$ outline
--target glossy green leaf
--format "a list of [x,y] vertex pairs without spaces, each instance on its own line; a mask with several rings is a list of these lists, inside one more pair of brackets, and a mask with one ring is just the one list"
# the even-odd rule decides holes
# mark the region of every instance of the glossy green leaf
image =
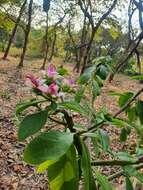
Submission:
[[97,171],[95,173],[95,177],[97,181],[101,188],[101,190],[112,190],[113,189],[107,178],[103,175]]
[[28,163],[37,165],[42,163],[48,160],[57,160],[65,154],[73,143],[73,134],[67,133],[58,132],[54,131],[49,131],[51,132],[46,132],[40,135],[30,142],[26,149],[25,148],[24,156],[24,160]]
[[129,127],[131,126],[125,121],[121,119],[115,118],[111,118],[111,120],[107,123],[109,123],[116,126],[120,128],[128,126]]
[[82,74],[84,75],[81,75],[78,81],[79,84],[84,85],[82,84],[87,84],[92,76],[92,75],[95,71],[96,70],[96,66],[94,64],[93,66],[85,70],[86,71]]
[[124,128],[121,130],[120,139],[123,143],[124,142],[128,139],[127,138],[130,133],[130,129],[126,128]]
[[134,94],[131,92],[127,92],[123,94],[122,94],[119,99],[119,106],[122,107],[131,99],[131,96],[132,98]]
[[20,114],[21,113],[28,108],[32,106],[35,106],[39,104],[39,103],[43,103],[47,101],[48,100],[32,100],[32,101],[21,103],[17,105],[16,110],[16,115]]
[[42,173],[49,168],[49,167],[57,162],[57,159],[56,161],[54,160],[49,160],[44,162],[38,166],[37,171],[38,173]]
[[43,110],[45,111],[42,111],[26,116],[20,124],[19,126],[18,137],[20,141],[23,141],[28,137],[36,133],[41,129],[43,128],[47,120],[48,114],[47,110]]
[[87,115],[87,112],[85,108],[81,106],[78,102],[66,102],[59,104],[59,108],[69,109],[69,110],[79,113],[83,115]]
[[107,77],[109,73],[109,72],[106,66],[102,65],[100,65],[96,72],[96,76],[97,75],[103,80],[105,80]]
[[79,171],[78,163],[76,159],[76,152],[73,145],[71,147],[65,155],[59,159],[59,161],[52,165],[48,168],[48,177],[50,185],[50,189],[53,190],[67,190],[65,189],[72,190],[78,190],[79,175]]
[[82,173],[83,177],[84,185],[84,190],[96,190],[96,187],[93,176],[91,166],[89,153],[85,143],[81,140],[82,147],[82,151],[81,164]]

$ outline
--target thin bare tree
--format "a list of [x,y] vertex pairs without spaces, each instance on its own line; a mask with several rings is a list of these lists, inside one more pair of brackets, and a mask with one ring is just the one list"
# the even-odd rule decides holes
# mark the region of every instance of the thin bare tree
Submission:
[[32,15],[33,4],[33,0],[30,0],[28,8],[28,23],[25,30],[25,36],[23,49],[20,60],[19,65],[19,67],[23,67],[24,58],[26,53],[28,42],[29,34],[31,29]]
[[7,57],[9,53],[10,48],[12,43],[17,30],[17,28],[19,25],[19,23],[21,19],[23,12],[27,3],[27,0],[25,0],[23,3],[19,12],[19,16],[18,16],[16,21],[15,24],[15,25],[10,36],[7,47],[3,56],[4,61],[6,58],[7,60]]

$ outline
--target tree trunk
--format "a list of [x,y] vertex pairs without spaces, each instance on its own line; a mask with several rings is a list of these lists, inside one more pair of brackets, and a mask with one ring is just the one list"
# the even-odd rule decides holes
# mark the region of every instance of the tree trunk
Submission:
[[88,61],[89,55],[91,48],[94,38],[96,31],[97,30],[92,30],[92,32],[91,37],[89,42],[84,56],[83,63],[81,71],[81,73],[82,75],[87,65]]
[[71,30],[71,24],[69,20],[68,29],[68,34],[73,45],[74,49],[74,53],[76,60],[76,65],[79,65],[79,55],[77,49],[78,51],[77,46],[74,40]]
[[43,64],[41,68],[43,71],[45,69],[46,63],[48,56],[49,45],[48,40],[48,34],[49,28],[48,17],[48,13],[47,11],[47,16],[46,25],[45,38],[45,44],[46,46],[44,59]]
[[54,37],[52,45],[51,54],[48,60],[50,63],[54,55],[55,51],[55,46],[56,44],[57,34],[55,30]]
[[141,62],[140,55],[137,49],[135,49],[136,59],[137,57],[137,63],[138,69],[140,76],[142,73]]
[[5,52],[3,58],[4,60],[8,58],[7,57],[9,53],[10,48],[13,41],[13,39],[17,30],[17,28],[21,19],[25,6],[27,2],[27,0],[25,0],[21,7],[18,18],[17,19],[14,27],[11,35],[9,41]]
[[89,22],[87,25],[86,17],[84,14],[84,20],[83,25],[82,32],[80,40],[80,46],[78,52],[79,50],[79,56],[78,61],[75,66],[74,69],[78,74],[80,71],[81,63],[84,56],[85,47],[86,47],[85,43],[86,43],[87,36],[89,29]]
[[27,48],[29,35],[31,27],[32,15],[33,0],[30,0],[28,11],[28,23],[26,27],[25,36],[24,44],[23,48],[23,52],[22,52],[20,61],[19,66],[19,67],[23,67],[23,63]]

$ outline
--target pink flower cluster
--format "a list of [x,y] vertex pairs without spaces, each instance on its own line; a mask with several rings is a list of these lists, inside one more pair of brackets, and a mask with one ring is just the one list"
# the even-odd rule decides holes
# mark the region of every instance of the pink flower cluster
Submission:
[[[56,78],[57,80],[59,76],[55,66],[52,64],[51,63],[48,67],[46,74],[46,75],[50,81],[51,81],[49,85],[45,84],[46,80],[42,80],[36,77],[32,74],[27,75],[27,78],[31,81],[33,88],[37,89],[41,92],[47,95],[61,96],[59,95],[62,94],[58,91],[60,91],[60,87],[57,85]],[[76,82],[72,79],[61,78],[62,84],[62,86],[65,86],[74,87],[75,83]]]
[[49,86],[45,84],[44,85],[44,80],[41,80],[33,75],[34,74],[27,75],[27,78],[30,79],[31,83],[32,83],[33,87],[37,89],[43,93],[49,95],[53,95],[57,96],[58,94],[59,87],[58,86],[54,80],[54,79],[57,74],[57,73],[56,69],[54,65],[50,64],[47,71],[47,74],[50,79],[52,79],[52,81],[50,85]]

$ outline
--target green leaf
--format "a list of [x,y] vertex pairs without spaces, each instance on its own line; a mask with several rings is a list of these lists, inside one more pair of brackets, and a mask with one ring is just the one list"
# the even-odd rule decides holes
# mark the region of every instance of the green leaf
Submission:
[[49,160],[44,162],[38,166],[37,171],[38,173],[42,173],[50,167],[48,166],[50,166],[56,163],[58,161],[56,160],[57,161],[53,160]]
[[75,101],[71,102],[66,102],[59,104],[59,108],[61,108],[68,109],[72,111],[77,112],[83,115],[87,115],[87,111],[83,108],[85,107],[83,107],[77,102],[73,102]]
[[141,124],[143,124],[143,101],[139,100],[138,101],[136,105],[137,114],[138,114]]
[[120,139],[123,143],[124,142],[128,139],[127,138],[130,133],[130,129],[128,128],[124,128],[121,130]]
[[109,151],[110,150],[109,146],[110,142],[109,136],[108,136],[107,132],[103,131],[104,130],[99,130],[99,135],[100,141],[102,146],[105,151]]
[[16,115],[20,114],[21,113],[28,108],[32,106],[35,106],[39,104],[39,103],[43,103],[47,101],[48,100],[33,100],[31,101],[19,104],[16,106]]
[[126,177],[126,190],[134,190],[132,183],[129,177]]
[[85,70],[86,71],[82,74],[84,75],[81,75],[78,81],[79,84],[84,85],[82,84],[87,84],[92,76],[92,75],[95,71],[96,67],[95,65],[91,67]]
[[107,178],[97,171],[96,171],[95,175],[96,179],[101,187],[101,190],[112,190],[113,189]]
[[94,103],[95,98],[100,95],[101,91],[101,87],[100,89],[99,84],[95,81],[93,81],[92,86],[92,92],[93,100],[92,100]]
[[28,137],[36,133],[42,128],[43,128],[47,120],[48,114],[47,110],[43,110],[45,111],[42,111],[26,116],[20,124],[19,126],[18,137],[20,141],[23,141]]
[[100,152],[100,150],[98,144],[98,138],[93,137],[95,136],[92,137],[91,135],[91,141],[93,145],[94,151],[96,156],[99,156]]
[[138,159],[133,158],[129,153],[125,152],[119,152],[115,154],[119,159],[125,161],[130,162],[134,162]]
[[89,74],[85,73],[87,74],[84,74],[79,78],[78,83],[82,85],[88,83],[89,80],[91,76],[90,77],[90,72]]
[[62,157],[61,157],[59,161],[49,167],[48,168],[48,175],[49,179],[50,187],[51,190],[67,190],[65,189],[72,190],[78,190],[79,173],[78,169],[79,171],[78,163],[76,159],[76,152],[74,146],[71,146],[71,147],[66,154]]
[[122,107],[132,98],[134,94],[131,92],[127,92],[123,94],[122,94],[119,99],[119,106]]
[[143,174],[141,173],[131,166],[125,166],[124,169],[125,173],[130,176],[136,177],[142,184],[143,182]]
[[30,142],[26,149],[25,150],[24,155],[24,159],[27,163],[31,164],[36,165],[40,164],[48,160],[57,160],[65,154],[73,143],[73,134],[67,133],[58,132],[54,131],[49,131],[51,132],[46,132],[40,135]]
[[96,190],[96,187],[93,176],[91,166],[89,153],[85,143],[81,140],[82,148],[82,152],[81,163],[81,167],[84,180],[84,190]]
[[137,120],[137,116],[136,109],[135,107],[130,107],[132,108],[128,108],[127,112],[128,118],[130,122],[135,122]]
[[112,119],[107,123],[109,123],[118,127],[123,128],[121,127],[126,127],[126,126],[130,127],[130,125],[125,121],[121,119],[114,118],[110,118]]
[[109,73],[109,72],[106,66],[102,65],[100,65],[97,70],[96,72],[96,76],[97,75],[103,80],[105,80],[107,77]]
[[52,111],[56,111],[57,107],[57,103],[56,102],[52,102],[50,106]]
[[75,101],[79,103],[80,103],[83,97],[84,97],[84,93],[85,89],[84,87],[80,87],[80,89],[76,92],[75,97]]

